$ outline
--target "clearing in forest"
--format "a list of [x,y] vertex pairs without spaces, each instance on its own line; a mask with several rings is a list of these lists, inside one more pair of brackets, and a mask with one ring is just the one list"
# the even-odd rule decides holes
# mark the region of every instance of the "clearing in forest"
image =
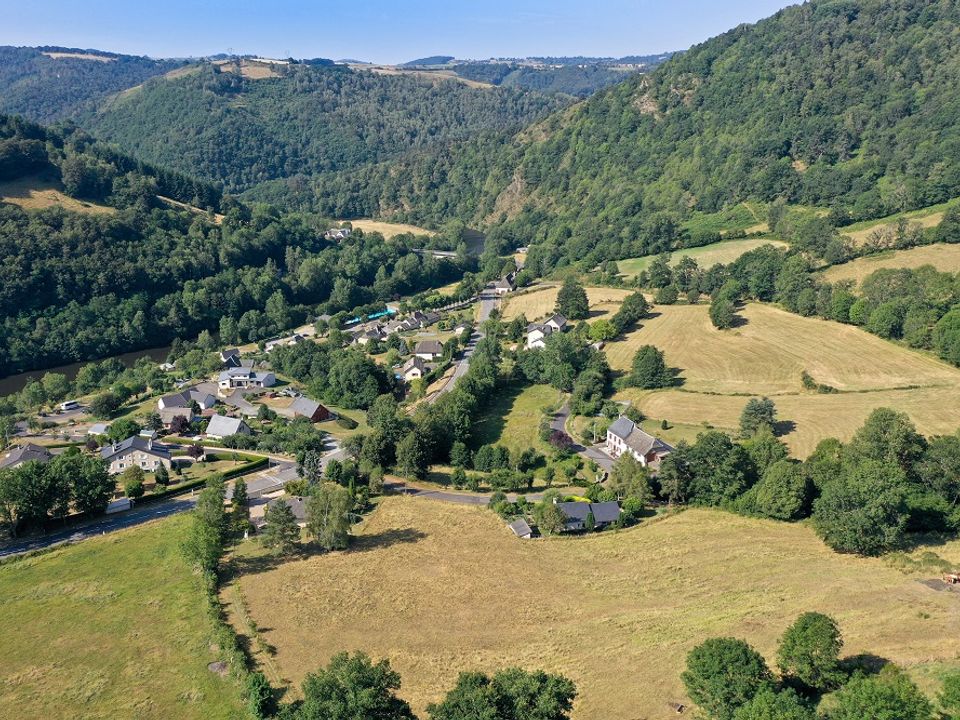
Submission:
[[[622,339],[609,343],[605,350],[612,368],[626,372],[638,347],[649,343],[664,351],[667,364],[681,370],[682,387],[654,392],[625,390],[616,399],[633,401],[651,417],[692,424],[707,423],[726,429],[736,429],[740,413],[749,396],[768,395],[775,400],[788,444],[795,455],[803,457],[824,437],[849,438],[873,408],[887,406],[907,412],[924,434],[954,433],[960,421],[954,410],[960,403],[960,371],[934,358],[871,335],[853,326],[795,315],[765,304],[749,304],[739,314],[746,320],[740,327],[725,331],[716,330],[709,321],[707,304],[696,305],[656,306],[653,316]],[[819,394],[802,390],[801,372],[807,371],[816,382],[837,388],[837,394]]]
[[205,601],[199,580],[181,556],[179,545],[189,520],[181,516],[94,538],[35,557],[0,565],[0,657],[0,717],[40,720],[55,718],[111,718],[224,720],[241,716],[240,690],[233,681],[208,671],[207,664],[220,659],[210,648],[212,628],[204,610]]
[[[847,656],[866,651],[904,665],[929,693],[938,690],[935,673],[956,662],[956,595],[932,590],[917,582],[930,574],[907,574],[883,559],[865,559],[833,553],[804,525],[745,518],[717,510],[693,509],[653,520],[633,529],[578,538],[520,540],[488,509],[407,497],[390,497],[359,528],[350,550],[276,562],[251,542],[243,545],[235,562],[246,608],[266,644],[277,649],[269,664],[296,686],[338,651],[365,651],[375,658],[388,658],[403,679],[399,693],[419,714],[452,687],[461,670],[495,671],[512,665],[563,673],[575,681],[578,689],[573,720],[657,720],[677,717],[667,702],[686,702],[680,677],[687,651],[709,637],[730,635],[748,640],[774,665],[777,639],[802,611],[821,611],[834,616],[842,628]],[[960,561],[960,541],[932,549],[947,560]],[[225,598],[237,594],[228,586]]]
[[[788,247],[783,241],[767,238],[744,238],[746,239],[727,240],[699,247],[678,250],[671,253],[670,265],[676,265],[684,256],[693,258],[703,270],[707,270],[716,263],[727,264],[733,262],[745,253],[768,244],[778,247]],[[633,258],[619,261],[618,265],[621,274],[632,277],[647,269],[656,256],[652,255],[638,258]]]
[[65,194],[61,184],[57,181],[36,176],[30,176],[11,181],[0,183],[0,202],[16,205],[25,210],[40,210],[55,207],[59,207],[66,211],[90,214],[111,214],[117,211],[112,207],[74,198]]
[[354,229],[359,229],[367,233],[377,232],[383,235],[385,239],[389,239],[398,235],[407,233],[417,235],[434,235],[434,232],[420,227],[409,224],[388,222],[370,219],[355,219],[349,221]]
[[850,238],[854,244],[859,245],[867,241],[873,231],[885,229],[895,230],[900,219],[905,219],[912,225],[918,225],[924,228],[937,227],[940,223],[948,203],[943,203],[918,210],[899,213],[881,219],[862,221],[839,229],[840,233]]
[[926,265],[931,265],[941,272],[960,272],[960,245],[940,243],[901,250],[894,250],[858,258],[849,262],[827,268],[822,274],[824,279],[832,283],[844,280],[854,280],[857,284],[873,272],[882,269],[891,269],[916,268]]

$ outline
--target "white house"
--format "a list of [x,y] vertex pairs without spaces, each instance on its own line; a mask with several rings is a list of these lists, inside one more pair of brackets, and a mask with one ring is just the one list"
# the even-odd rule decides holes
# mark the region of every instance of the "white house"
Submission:
[[238,434],[250,435],[252,431],[249,426],[240,418],[233,418],[221,415],[213,415],[210,419],[206,431],[207,438],[220,439]]
[[647,433],[638,427],[635,423],[625,416],[621,416],[609,426],[607,432],[605,450],[610,457],[617,458],[625,452],[629,452],[643,466],[657,464],[674,449],[661,440]]
[[155,471],[162,465],[168,469],[171,467],[171,454],[167,448],[157,444],[152,440],[138,436],[132,436],[121,442],[108,445],[100,449],[101,456],[108,464],[109,473],[116,474],[123,472],[127,468],[136,466],[146,471]]
[[568,320],[562,315],[557,313],[546,319],[543,324],[552,328],[556,332],[562,332],[566,330],[568,326]]
[[549,325],[537,323],[532,323],[527,326],[527,336],[526,345],[527,349],[532,349],[543,348],[545,345],[546,338],[554,332],[554,328]]
[[434,361],[440,358],[443,353],[443,345],[440,341],[434,340],[426,340],[418,343],[414,350],[414,355],[419,358],[426,361]]
[[218,377],[218,385],[221,394],[228,394],[224,391],[236,389],[264,388],[273,386],[277,380],[272,372],[258,371],[251,368],[238,367],[228,369],[221,372]]
[[400,370],[400,375],[407,383],[413,380],[422,378],[426,372],[426,366],[424,360],[418,356],[413,356],[404,363]]

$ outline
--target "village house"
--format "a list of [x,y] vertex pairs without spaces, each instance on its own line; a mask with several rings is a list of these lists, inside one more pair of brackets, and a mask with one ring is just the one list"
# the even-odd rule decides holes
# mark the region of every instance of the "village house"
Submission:
[[238,434],[249,435],[253,433],[250,428],[241,418],[233,418],[221,415],[212,415],[206,429],[206,437],[214,439],[220,439]]
[[255,516],[251,512],[251,520],[255,526],[258,532],[266,525],[265,514],[267,509],[277,503],[286,503],[291,509],[298,526],[302,528],[306,526],[306,498],[298,496],[285,496],[270,500],[263,508],[263,514],[259,514]]
[[216,403],[216,398],[209,393],[194,388],[190,388],[177,393],[164,396],[158,400],[158,409],[162,410],[174,408],[187,408],[192,407],[192,403],[196,402],[201,411],[209,409],[214,407]]
[[554,332],[564,332],[568,327],[568,320],[562,314],[555,314],[542,321],[544,325],[551,327]]
[[329,228],[324,234],[324,238],[328,240],[340,241],[349,238],[352,233],[352,228]]
[[526,329],[527,334],[526,349],[533,349],[544,348],[546,339],[555,331],[552,326],[539,323],[530,323]]
[[238,348],[229,348],[221,351],[219,354],[220,359],[222,363],[229,367],[238,367],[240,363],[240,353]]
[[608,427],[606,438],[605,450],[612,458],[618,458],[625,452],[629,452],[642,466],[656,465],[674,449],[664,442],[640,429],[635,423],[625,416],[621,416]]
[[427,368],[426,364],[422,358],[418,356],[413,356],[406,361],[399,370],[399,377],[402,377],[405,382],[410,382],[414,380],[422,378],[427,372]]
[[321,422],[329,419],[333,417],[333,413],[320,403],[302,395],[294,398],[292,402],[286,407],[279,407],[275,408],[277,413],[282,416],[292,419],[300,417],[308,418],[312,422]]
[[505,295],[515,290],[516,286],[514,282],[514,274],[512,273],[493,283],[493,289],[496,295],[500,296]]
[[132,436],[119,443],[110,444],[101,448],[101,456],[108,464],[108,470],[110,474],[118,474],[131,467],[139,467],[145,471],[154,471],[162,465],[170,470],[171,465],[171,454],[167,448],[149,439],[136,436]]
[[270,387],[274,385],[276,381],[275,375],[271,372],[259,371],[246,368],[230,368],[221,372],[218,377],[218,385],[221,395],[230,390],[237,389],[253,389]]
[[437,360],[443,355],[443,345],[440,341],[434,340],[425,340],[416,344],[414,351],[414,355],[423,360],[432,362]]
[[591,503],[579,501],[559,502],[557,506],[565,516],[564,531],[569,532],[576,532],[586,530],[588,516],[593,514],[594,529],[602,529],[616,522],[621,513],[621,509],[617,501],[611,501],[596,503]]
[[285,337],[268,341],[265,344],[265,352],[269,354],[278,347],[285,346],[292,346],[298,344],[304,340],[304,336],[298,333],[296,333],[288,337]]
[[192,422],[194,415],[191,407],[171,407],[158,410],[158,413],[165,428],[170,428],[176,417],[183,417],[187,423]]
[[27,442],[26,444],[12,448],[5,453],[0,459],[0,469],[14,469],[28,462],[34,461],[39,462],[44,464],[49,462],[53,459],[53,455],[47,448]]
[[508,526],[518,538],[529,539],[533,537],[533,530],[526,520],[522,518],[518,518],[508,524]]

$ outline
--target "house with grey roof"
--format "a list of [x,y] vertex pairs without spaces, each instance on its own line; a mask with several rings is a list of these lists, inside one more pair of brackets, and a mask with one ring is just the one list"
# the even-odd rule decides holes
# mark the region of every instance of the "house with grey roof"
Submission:
[[258,531],[262,529],[266,524],[265,515],[267,509],[277,503],[286,503],[291,509],[298,526],[302,527],[306,527],[306,512],[307,498],[299,496],[284,496],[268,501],[264,510],[264,514],[255,518],[251,517]]
[[533,535],[533,530],[526,520],[522,518],[519,518],[507,524],[509,527],[517,537],[524,539],[530,539]]
[[621,416],[608,427],[605,446],[606,453],[615,459],[619,457],[625,452],[629,452],[643,466],[653,465],[658,466],[660,461],[674,450],[670,445],[644,431],[626,416]]
[[9,449],[0,459],[0,469],[13,469],[19,467],[25,463],[33,461],[39,462],[44,464],[50,462],[54,456],[47,448],[31,443],[26,444]]
[[420,342],[415,346],[414,355],[426,361],[434,361],[440,358],[443,353],[443,344],[437,340],[425,340]]
[[212,415],[206,429],[206,434],[208,438],[219,439],[239,434],[248,435],[252,434],[252,430],[242,419],[229,417],[221,415]]
[[271,372],[255,370],[251,368],[237,367],[227,369],[221,372],[218,377],[218,392],[222,395],[228,394],[230,390],[241,389],[256,389],[274,386],[276,380],[275,375]]
[[240,360],[240,353],[238,348],[228,348],[221,351],[219,355],[221,362],[228,367],[238,367]]
[[214,407],[216,403],[216,398],[210,393],[194,388],[188,388],[176,393],[163,396],[158,401],[158,409],[162,410],[172,408],[190,408],[195,401],[201,410],[206,410]]
[[404,381],[409,382],[423,377],[427,372],[427,367],[425,361],[420,357],[415,355],[408,359],[401,367],[398,376],[403,378]]
[[100,451],[101,457],[108,463],[108,471],[112,474],[118,474],[131,467],[139,467],[146,471],[154,471],[162,465],[170,470],[172,462],[170,451],[165,447],[150,439],[137,436],[132,436],[119,443],[115,443],[104,446]]
[[554,331],[553,327],[549,325],[538,323],[530,323],[526,329],[527,336],[526,345],[526,349],[536,349],[545,347],[546,340]]
[[329,419],[333,417],[333,413],[320,403],[303,395],[297,395],[287,407],[275,407],[276,412],[280,415],[292,419],[303,417],[308,418],[312,422],[321,422]]
[[512,274],[500,279],[493,283],[493,290],[498,295],[504,295],[513,291],[516,287],[513,274]]
[[569,322],[566,317],[559,313],[555,313],[542,322],[543,324],[552,328],[556,332],[562,332],[566,330],[569,324]]
[[595,503],[576,501],[555,503],[565,516],[564,531],[573,532],[586,530],[588,517],[592,514],[595,529],[602,529],[612,524],[620,517],[621,509],[618,502],[614,501]]

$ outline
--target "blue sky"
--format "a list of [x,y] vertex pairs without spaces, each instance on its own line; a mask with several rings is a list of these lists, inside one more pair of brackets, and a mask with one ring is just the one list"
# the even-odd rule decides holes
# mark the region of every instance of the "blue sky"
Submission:
[[485,58],[493,56],[568,55],[619,56],[683,49],[743,22],[754,22],[791,3],[786,0],[495,0],[467,2],[427,0],[173,0],[0,0],[0,45],[59,45],[156,56],[203,56],[230,51],[276,57],[353,58],[391,64],[438,53],[465,58]]

